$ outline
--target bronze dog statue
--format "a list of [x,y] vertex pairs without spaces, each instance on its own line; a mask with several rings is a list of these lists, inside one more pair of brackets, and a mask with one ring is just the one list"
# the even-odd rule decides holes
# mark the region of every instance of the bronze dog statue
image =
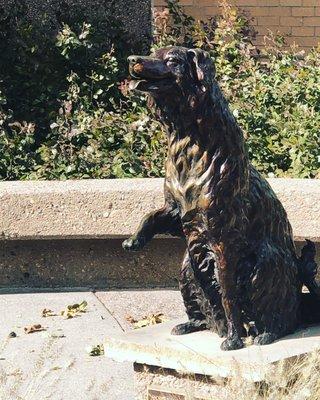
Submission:
[[[225,338],[221,346],[224,351],[243,348],[242,338],[245,324],[254,325],[255,344],[268,344],[280,337],[292,332],[305,320],[309,322],[320,321],[320,313],[317,309],[319,291],[315,282],[316,266],[314,261],[315,247],[311,241],[306,244],[299,259],[296,255],[291,228],[285,210],[269,185],[249,162],[242,132],[233,116],[215,78],[214,65],[208,54],[200,49],[189,49],[181,47],[170,47],[157,50],[151,57],[129,56],[132,89],[148,93],[158,116],[166,128],[168,140],[168,151],[164,191],[165,197],[164,207],[146,216],[135,234],[122,244],[125,250],[139,250],[156,234],[165,233],[186,238],[187,248],[180,274],[180,287],[189,319],[187,323],[176,326],[172,334],[184,334],[209,328]],[[303,283],[307,285],[312,293],[304,296],[301,292]]]

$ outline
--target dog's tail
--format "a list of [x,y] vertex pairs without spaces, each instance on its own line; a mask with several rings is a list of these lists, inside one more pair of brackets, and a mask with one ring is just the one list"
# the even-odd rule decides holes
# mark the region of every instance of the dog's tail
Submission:
[[302,249],[300,258],[298,260],[298,266],[300,279],[303,284],[307,287],[310,293],[303,293],[302,298],[301,309],[302,323],[306,324],[319,323],[320,321],[320,288],[316,281],[316,276],[318,268],[317,264],[315,260],[316,252],[316,248],[314,243],[310,240],[306,240],[306,245]]
[[316,248],[314,243],[310,240],[306,240],[307,244],[303,247],[301,251],[301,255],[298,261],[298,266],[300,279],[303,284],[309,289],[310,293],[320,298],[320,288],[316,282],[316,276],[318,268],[317,264],[315,260],[316,252]]

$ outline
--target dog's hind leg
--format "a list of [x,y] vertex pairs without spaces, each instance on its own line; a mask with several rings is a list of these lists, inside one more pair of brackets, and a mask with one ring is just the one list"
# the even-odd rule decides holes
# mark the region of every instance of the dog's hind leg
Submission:
[[[191,259],[188,251],[187,251],[184,258],[180,275],[179,285],[189,319],[187,323],[178,325],[172,329],[172,333],[179,335],[189,333],[196,331],[208,329],[213,331],[221,337],[225,337],[227,333],[226,321],[223,308],[221,302],[221,297],[215,275],[211,276],[210,282],[207,282],[205,289],[201,284],[195,275],[195,267],[192,266],[192,259]],[[212,258],[210,263],[214,264],[214,260]]]
[[247,282],[248,294],[252,314],[251,318],[255,323],[258,333],[254,340],[254,344],[259,345],[264,345],[269,344],[282,337],[295,331],[299,324],[300,308],[300,286],[294,253],[270,239],[267,239],[257,245],[255,250],[256,256],[256,262]]
[[221,243],[217,244],[213,244],[212,248],[215,254],[215,258],[218,268],[219,278],[219,282],[221,286],[222,302],[227,321],[228,329],[227,339],[221,344],[221,350],[235,350],[244,347],[244,345],[241,336],[243,329],[239,304],[237,293],[236,276],[236,266],[238,262],[237,256],[233,253],[233,249],[229,247],[227,243]]
[[197,331],[209,329],[206,323],[206,316],[202,313],[200,305],[201,299],[200,300],[199,285],[195,279],[188,251],[185,254],[180,273],[179,282],[179,286],[183,299],[186,310],[189,320],[189,322],[177,325],[172,329],[171,333],[175,335],[181,335]]

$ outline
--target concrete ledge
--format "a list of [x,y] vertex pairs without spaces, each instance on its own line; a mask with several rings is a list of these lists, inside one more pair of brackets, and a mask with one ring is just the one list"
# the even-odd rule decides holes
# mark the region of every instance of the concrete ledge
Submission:
[[[120,288],[178,287],[178,281],[179,271],[186,245],[183,240],[176,238],[159,238],[154,240],[139,252],[130,253],[123,250],[121,245],[122,239],[94,239],[6,240],[0,241],[0,288],[26,287],[39,288],[59,288],[63,287]],[[317,243],[317,261],[320,266],[320,243]],[[296,242],[299,254],[301,246],[305,243]]]
[[[163,205],[163,179],[117,179],[111,180],[51,181],[0,182],[0,239],[37,239],[116,238],[130,235],[136,228],[143,214]],[[320,226],[319,222],[320,208],[320,180],[296,179],[268,179],[271,185],[285,206],[292,224],[296,241],[308,238],[320,242]]]
[[[163,179],[124,179],[118,180],[53,181],[0,182],[0,288],[23,287],[41,287],[45,288],[76,287],[139,288],[152,287],[176,287],[179,268],[185,249],[185,241],[175,238],[159,238],[152,241],[143,251],[135,253],[126,253],[121,246],[122,238],[134,232],[144,214],[163,205]],[[317,241],[317,256],[320,263],[320,180],[271,179],[270,182],[286,208],[293,226],[298,252],[305,237]]]

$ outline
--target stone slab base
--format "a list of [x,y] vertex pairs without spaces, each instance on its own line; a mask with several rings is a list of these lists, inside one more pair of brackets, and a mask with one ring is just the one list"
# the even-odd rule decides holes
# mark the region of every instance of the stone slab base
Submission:
[[[310,370],[303,370],[298,368],[306,368],[304,362],[307,356],[314,354],[318,357],[320,346],[320,325],[311,326],[297,331],[266,346],[257,346],[252,344],[252,340],[246,339],[244,348],[232,351],[222,351],[220,346],[223,340],[214,333],[209,331],[202,331],[180,336],[171,335],[172,327],[184,320],[173,320],[162,324],[113,335],[109,334],[104,343],[105,355],[113,360],[123,362],[132,362],[134,366],[136,400],[163,400],[167,399],[188,400],[231,400],[259,398],[263,399],[269,388],[273,387],[277,393],[287,387],[300,375]],[[277,384],[277,379],[282,381]]]
[[[134,366],[134,376],[135,400],[226,400],[235,399],[235,392],[238,388],[227,385],[227,379],[215,379],[209,376],[196,374],[183,374],[171,369],[164,368],[135,363]],[[250,391],[254,389],[255,383],[245,382],[246,387],[240,390],[246,389],[249,395]],[[243,387],[244,382],[241,383]]]

